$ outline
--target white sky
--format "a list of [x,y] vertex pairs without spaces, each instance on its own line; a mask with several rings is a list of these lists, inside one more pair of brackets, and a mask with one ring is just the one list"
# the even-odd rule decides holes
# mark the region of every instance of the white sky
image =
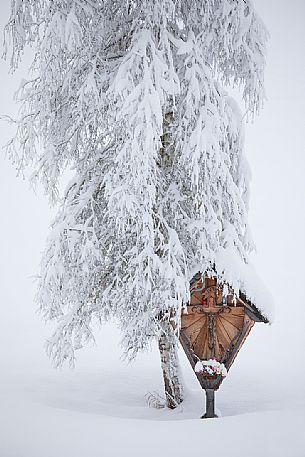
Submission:
[[305,37],[305,0],[254,0],[257,10],[267,26],[270,33],[267,60],[266,83],[267,100],[263,111],[253,125],[248,126],[246,139],[247,153],[252,169],[252,184],[250,221],[257,247],[256,265],[259,272],[265,277],[274,296],[277,316],[274,326],[270,328],[271,336],[266,343],[278,347],[278,356],[284,345],[284,355],[293,354],[294,358],[302,357],[305,340],[303,328],[303,320],[305,316],[304,270],[305,246],[304,240],[305,226],[305,169],[304,146],[305,80],[305,55],[304,51]]
[[[291,356],[296,360],[303,355],[304,341],[302,322],[305,316],[304,269],[305,248],[304,244],[305,222],[304,212],[305,176],[304,142],[305,82],[304,74],[305,70],[305,0],[253,0],[258,12],[267,26],[271,35],[268,48],[266,79],[267,100],[263,111],[253,124],[246,126],[246,153],[252,169],[252,181],[250,205],[251,209],[250,217],[253,235],[258,251],[255,261],[258,271],[270,288],[275,300],[277,319],[273,327],[258,326],[248,346],[261,355],[274,358],[279,357],[279,346],[288,340],[291,344],[285,345],[284,356]],[[8,365],[21,362],[24,355],[23,345],[34,352],[42,364],[48,364],[42,348],[45,331],[43,325],[34,313],[33,297],[35,292],[32,276],[37,274],[40,256],[48,230],[51,215],[47,200],[41,195],[35,195],[29,188],[28,183],[17,177],[11,164],[2,154],[0,158],[0,202],[1,214],[0,237],[0,302],[1,310],[0,333],[0,363]],[[21,77],[25,75],[25,67],[21,68],[15,76],[8,75],[7,63],[0,61],[0,114],[16,114],[16,107],[12,99]],[[0,121],[0,144],[4,145],[12,132],[11,127]],[[9,0],[2,0],[0,7],[1,34],[9,10]]]

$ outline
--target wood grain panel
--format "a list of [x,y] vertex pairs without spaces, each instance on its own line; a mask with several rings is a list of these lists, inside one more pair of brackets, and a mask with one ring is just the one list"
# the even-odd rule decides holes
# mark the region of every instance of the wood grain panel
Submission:
[[[190,303],[187,307],[188,313],[181,316],[181,330],[189,342],[196,356],[202,359],[208,359],[215,356],[220,361],[232,343],[238,336],[242,329],[244,324],[245,314],[244,306],[222,306],[222,285],[217,286],[216,278],[209,278],[206,276],[204,281],[205,287],[203,287],[203,282],[201,277],[191,285],[191,298]],[[209,320],[214,329],[214,337],[211,339],[208,328]]]
[[194,313],[190,314],[186,314],[182,315],[182,328],[188,328],[189,326],[203,318],[205,319],[206,317],[197,313]]
[[182,314],[182,330],[190,342],[195,354],[201,359],[207,360],[212,357],[216,357],[217,360],[221,360],[234,339],[238,336],[243,326],[244,322],[245,313],[243,308],[235,309],[226,309],[222,312],[214,312],[214,317],[215,341],[213,349],[208,347],[208,312],[204,312],[201,314],[195,311],[191,312],[193,308],[189,307],[189,314]]

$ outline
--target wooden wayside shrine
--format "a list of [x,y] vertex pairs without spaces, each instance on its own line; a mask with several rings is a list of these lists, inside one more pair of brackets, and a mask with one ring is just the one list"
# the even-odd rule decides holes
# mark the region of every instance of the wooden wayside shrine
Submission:
[[206,274],[197,273],[190,283],[190,302],[187,306],[187,310],[182,313],[181,319],[180,342],[196,375],[201,386],[206,392],[206,412],[203,418],[217,417],[215,413],[214,398],[215,393],[224,379],[222,374],[214,374],[195,372],[195,366],[198,361],[207,361],[212,359],[223,364],[228,371],[255,322],[269,322],[252,303],[242,294],[237,297],[228,285],[217,283],[217,277],[210,277]]

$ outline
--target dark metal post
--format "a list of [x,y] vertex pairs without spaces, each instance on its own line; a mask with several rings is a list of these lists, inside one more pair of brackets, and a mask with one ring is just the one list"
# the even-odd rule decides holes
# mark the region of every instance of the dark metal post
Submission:
[[214,418],[218,416],[215,413],[215,393],[214,389],[205,389],[206,395],[206,412],[204,416],[201,417],[204,418]]

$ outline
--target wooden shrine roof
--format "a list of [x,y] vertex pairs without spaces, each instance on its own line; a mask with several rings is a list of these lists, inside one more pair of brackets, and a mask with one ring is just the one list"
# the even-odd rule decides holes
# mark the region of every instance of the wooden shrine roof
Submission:
[[[247,311],[247,314],[256,322],[270,323],[269,322],[269,321],[251,301],[247,298],[246,293],[240,291],[238,297],[237,297],[239,302],[244,305]],[[202,274],[203,273],[199,272],[194,275],[190,282],[190,287],[196,281],[198,281],[202,275]],[[211,278],[216,276],[210,275]]]

